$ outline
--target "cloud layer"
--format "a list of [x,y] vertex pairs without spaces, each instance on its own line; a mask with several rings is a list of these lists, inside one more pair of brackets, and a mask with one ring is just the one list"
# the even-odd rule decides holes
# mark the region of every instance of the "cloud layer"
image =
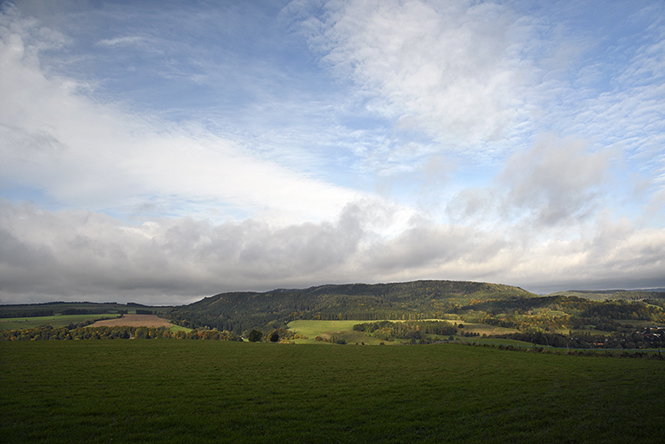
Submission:
[[560,290],[562,281],[571,288],[624,287],[647,287],[661,284],[665,242],[665,229],[638,229],[626,220],[615,222],[605,221],[589,226],[589,236],[565,240],[538,240],[514,230],[501,233],[456,225],[438,225],[424,220],[411,222],[412,227],[389,239],[372,230],[378,213],[385,217],[385,209],[368,206],[348,206],[335,221],[282,226],[275,226],[251,220],[216,225],[188,218],[159,220],[132,227],[107,216],[85,211],[45,211],[26,204],[16,205],[3,201],[0,205],[0,283],[4,302],[39,301],[46,295],[57,300],[82,300],[146,301],[154,303],[177,303],[218,292],[249,288],[260,290],[284,287],[302,287],[327,282],[384,282],[437,277],[451,279],[507,282],[541,292]]

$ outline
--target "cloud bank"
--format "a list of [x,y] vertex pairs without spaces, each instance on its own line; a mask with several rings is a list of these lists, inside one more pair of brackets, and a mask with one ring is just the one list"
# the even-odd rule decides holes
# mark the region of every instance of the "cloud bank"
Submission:
[[0,205],[0,281],[4,302],[39,301],[46,295],[56,300],[87,300],[140,301],[156,303],[179,303],[223,291],[304,287],[321,283],[366,282],[387,282],[436,277],[451,279],[508,282],[536,291],[546,292],[560,289],[562,281],[571,288],[660,286],[665,248],[665,229],[638,229],[627,220],[599,222],[588,227],[589,235],[568,240],[539,240],[516,230],[502,232],[486,231],[467,226],[435,224],[427,221],[411,221],[411,227],[390,238],[382,236],[371,228],[378,213],[388,218],[385,208],[353,205],[346,208],[335,221],[276,226],[252,220],[214,224],[187,218],[157,220],[131,226],[105,215],[86,211],[45,211],[26,204],[16,205],[3,201]]

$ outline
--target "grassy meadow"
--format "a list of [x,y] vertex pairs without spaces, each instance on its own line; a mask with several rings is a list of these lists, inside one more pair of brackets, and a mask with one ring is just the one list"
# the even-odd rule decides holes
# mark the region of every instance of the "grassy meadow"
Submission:
[[56,328],[63,327],[69,324],[74,323],[74,324],[95,319],[107,319],[118,318],[120,314],[81,314],[65,315],[57,314],[52,316],[30,317],[4,318],[0,318],[0,330],[19,330],[39,327],[45,325],[50,325]]
[[[383,341],[371,337],[361,332],[357,332],[353,330],[353,326],[364,321],[354,320],[337,320],[333,321],[311,320],[297,320],[289,323],[288,326],[289,330],[307,337],[306,339],[297,339],[293,342],[300,343],[317,343],[316,338],[318,336],[322,338],[329,339],[335,338],[344,339],[348,344],[362,343],[372,345],[378,345]],[[386,344],[391,344],[387,341]]]
[[100,341],[48,341],[0,342],[0,435],[5,443],[133,442],[186,443],[270,443],[293,442],[322,443],[366,442],[379,443],[508,443],[662,443],[665,439],[665,361],[547,354],[448,344],[420,346],[371,347],[161,340],[104,340]]
[[[316,336],[327,339],[336,338],[343,339],[349,344],[379,345],[381,342],[385,345],[394,345],[408,343],[407,339],[397,339],[393,341],[384,341],[373,337],[363,332],[354,331],[352,326],[366,322],[377,322],[375,321],[343,320],[296,320],[288,323],[289,330],[302,335],[306,335],[306,339],[295,339],[294,342],[299,343],[316,343]],[[514,332],[517,330],[488,325],[473,323],[464,323],[460,321],[446,321],[449,322],[457,322],[465,324],[464,331],[488,335]],[[503,339],[494,341],[498,343],[509,343],[512,341]],[[448,336],[441,336],[440,339],[448,339]],[[520,341],[513,341],[516,343]]]

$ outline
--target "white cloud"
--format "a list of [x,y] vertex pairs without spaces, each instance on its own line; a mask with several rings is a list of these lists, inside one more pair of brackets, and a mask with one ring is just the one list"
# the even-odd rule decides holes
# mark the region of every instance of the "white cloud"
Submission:
[[144,43],[148,42],[146,38],[141,36],[126,36],[122,37],[118,37],[110,39],[105,39],[101,40],[96,44],[103,46],[108,46],[112,47],[117,46],[133,46],[137,45],[143,46],[143,42]]
[[523,119],[524,85],[529,66],[520,57],[518,42],[525,32],[520,21],[509,9],[492,3],[395,1],[332,3],[325,20],[313,33],[311,40],[314,47],[325,54],[324,59],[341,78],[350,78],[370,100],[367,106],[373,110],[398,119],[398,127],[404,129],[411,127],[423,129],[441,141],[456,142],[466,149],[472,143],[482,143],[505,136],[516,123]]
[[3,43],[0,47],[0,95],[4,98],[0,107],[0,150],[3,160],[0,169],[5,185],[27,187],[43,191],[62,205],[98,210],[111,208],[117,211],[168,199],[171,213],[201,212],[195,202],[226,205],[243,214],[263,214],[288,220],[332,218],[347,202],[363,197],[361,193],[328,184],[245,152],[233,142],[202,131],[181,128],[128,113],[117,106],[99,103],[81,92],[86,86],[68,79],[45,74],[39,64],[38,51],[27,43],[23,35],[4,33]]
[[508,189],[504,204],[504,211],[529,215],[530,221],[540,226],[569,225],[592,215],[600,205],[609,162],[612,155],[612,151],[588,152],[588,143],[581,140],[562,140],[548,136],[543,136],[528,150],[514,154],[507,162],[498,180]]
[[[571,136],[588,140],[592,150],[614,149],[624,151],[625,162],[640,166],[642,179],[649,178],[651,186],[646,192],[657,193],[665,184],[665,163],[661,154],[664,141],[665,123],[661,116],[665,113],[665,85],[662,74],[665,70],[665,22],[662,18],[665,10],[660,2],[633,4],[617,3],[616,10],[629,6],[610,32],[602,27],[602,20],[595,24],[597,35],[585,34],[579,47],[584,49],[584,56],[570,57],[568,69],[556,71],[541,70],[543,82],[534,90],[541,99],[539,119],[541,131],[549,131],[567,137]],[[564,36],[562,45],[575,44],[580,31],[572,30],[567,42]]]
[[541,236],[568,236],[572,233],[577,233],[621,198],[612,195],[617,179],[613,177],[615,170],[613,166],[619,157],[617,150],[592,151],[587,141],[580,139],[561,139],[550,134],[539,136],[531,147],[513,154],[485,187],[474,187],[462,189],[447,202],[446,213],[451,221],[497,230],[519,226],[521,230]]

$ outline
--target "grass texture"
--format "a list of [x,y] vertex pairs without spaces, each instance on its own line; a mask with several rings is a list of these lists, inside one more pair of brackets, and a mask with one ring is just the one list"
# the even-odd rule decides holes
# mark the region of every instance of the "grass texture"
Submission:
[[270,443],[293,442],[322,443],[609,443],[665,443],[665,361],[556,355],[447,344],[422,346],[371,347],[161,340],[102,340],[96,341],[0,342],[0,435],[4,443],[100,443],[121,442],[144,443]]

